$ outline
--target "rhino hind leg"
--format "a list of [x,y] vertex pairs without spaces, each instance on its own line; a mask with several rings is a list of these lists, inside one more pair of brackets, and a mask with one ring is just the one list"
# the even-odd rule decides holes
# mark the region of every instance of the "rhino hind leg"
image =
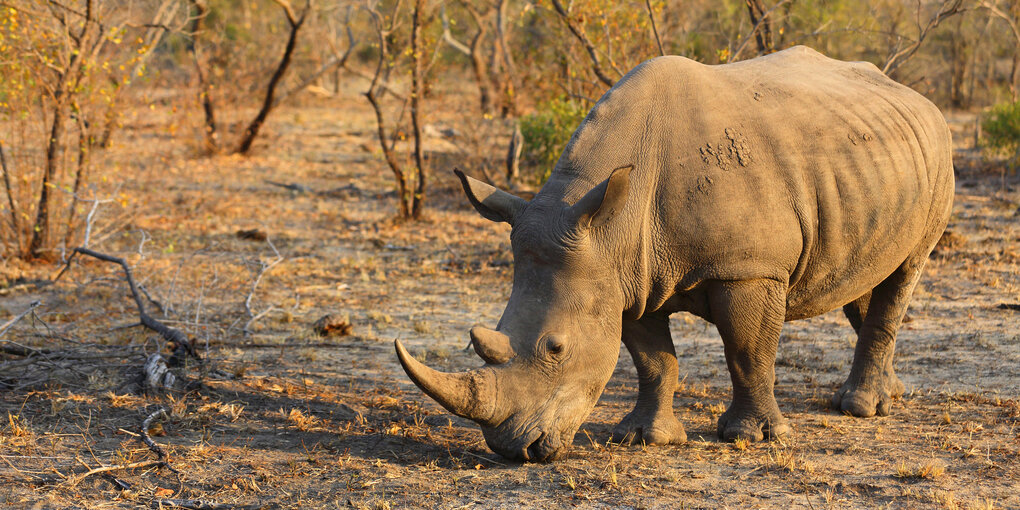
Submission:
[[726,359],[733,386],[733,399],[729,407],[719,418],[718,433],[722,440],[744,439],[757,441],[782,436],[791,430],[780,411],[774,395],[775,367],[776,351],[786,309],[785,284],[774,280],[760,279],[745,281],[713,282],[708,289],[711,317],[723,339]]
[[624,320],[622,339],[632,357],[638,372],[639,388],[637,403],[632,411],[614,428],[612,441],[625,444],[676,444],[687,442],[684,428],[673,413],[673,400],[678,381],[678,363],[668,325],[668,316],[647,316],[637,321]]
[[859,335],[865,317],[866,317],[870,300],[872,296],[872,291],[869,291],[859,298],[843,306],[844,314],[847,318],[855,332]]
[[[894,372],[893,363],[897,330],[907,309],[914,288],[920,276],[927,257],[926,252],[923,256],[912,256],[872,291],[869,300],[863,310],[863,320],[857,326],[851,311],[848,316],[858,335],[851,371],[846,381],[832,398],[832,408],[857,417],[885,416],[889,414],[892,401],[903,394],[905,387]],[[861,309],[861,304],[852,303],[846,306]]]

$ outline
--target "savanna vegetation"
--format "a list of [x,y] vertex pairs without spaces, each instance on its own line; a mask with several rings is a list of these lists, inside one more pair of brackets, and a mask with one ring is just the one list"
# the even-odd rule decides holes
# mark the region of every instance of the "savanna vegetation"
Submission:
[[[1020,403],[1020,175],[1020,2],[1013,0],[811,0],[629,1],[581,0],[0,0],[0,499],[8,507],[500,507],[504,506],[1009,508],[1020,506]],[[941,106],[953,131],[958,190],[951,226],[930,261],[901,335],[898,368],[909,390],[889,417],[863,421],[836,414],[824,404],[851,360],[853,332],[836,313],[788,325],[780,347],[778,399],[795,430],[788,441],[758,444],[716,442],[713,429],[730,391],[720,340],[709,324],[685,314],[672,318],[683,381],[675,398],[691,442],[666,449],[607,444],[610,429],[630,407],[637,377],[627,355],[566,459],[552,465],[512,464],[488,451],[474,424],[447,414],[413,387],[394,360],[391,341],[399,337],[423,360],[450,371],[480,364],[464,346],[471,323],[496,324],[508,292],[513,263],[505,226],[493,226],[470,210],[451,171],[453,167],[526,197],[540,187],[578,123],[604,92],[639,62],[661,55],[680,55],[708,64],[736,62],[801,44],[838,59],[867,61]]]

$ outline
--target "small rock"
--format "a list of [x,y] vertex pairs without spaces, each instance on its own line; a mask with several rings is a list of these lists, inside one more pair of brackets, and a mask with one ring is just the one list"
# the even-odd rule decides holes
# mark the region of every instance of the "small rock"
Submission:
[[240,230],[236,232],[236,236],[241,239],[257,241],[267,241],[267,234],[264,232],[257,229],[252,229],[250,230]]
[[350,335],[353,331],[353,326],[346,317],[331,314],[327,314],[316,321],[313,325],[313,330],[320,336],[324,337],[333,336],[337,336],[341,337]]

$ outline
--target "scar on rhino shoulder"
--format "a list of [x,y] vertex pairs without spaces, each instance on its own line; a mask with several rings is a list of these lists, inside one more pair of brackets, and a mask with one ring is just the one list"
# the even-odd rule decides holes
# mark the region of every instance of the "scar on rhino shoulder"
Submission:
[[714,181],[710,176],[699,176],[692,187],[687,191],[688,199],[692,200],[696,198],[700,195],[708,196],[712,185]]
[[725,169],[735,162],[743,167],[749,166],[752,161],[751,153],[746,140],[741,134],[734,129],[729,127],[724,130],[726,141],[721,143],[713,144],[709,142],[699,149],[700,154],[703,161],[708,164],[714,164],[719,167]]
[[857,145],[859,141],[871,141],[873,138],[871,134],[864,132],[858,135],[852,132],[847,134],[848,139],[853,145]]

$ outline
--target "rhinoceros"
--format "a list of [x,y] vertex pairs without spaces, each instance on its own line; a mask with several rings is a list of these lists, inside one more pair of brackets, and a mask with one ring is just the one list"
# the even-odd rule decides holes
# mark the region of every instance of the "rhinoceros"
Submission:
[[469,331],[472,345],[486,365],[467,372],[445,374],[422,365],[398,341],[394,344],[401,364],[414,383],[449,411],[479,423],[489,448],[507,458],[549,462],[564,452],[603,391],[618,361],[621,339],[634,360],[639,384],[635,407],[614,429],[613,438],[655,444],[682,443],[687,437],[672,408],[679,367],[667,322],[671,313],[687,311],[715,324],[721,336],[732,385],[732,401],[717,423],[722,440],[774,438],[791,430],[774,397],[776,351],[784,321],[813,317],[841,306],[858,337],[850,374],[832,398],[833,409],[861,417],[887,414],[904,387],[892,368],[896,333],[926,261],[948,222],[954,190],[950,132],[940,111],[920,94],[888,78],[870,63],[836,61],[803,46],[726,65],[706,65],[673,55],[642,62],[603,95],[577,129],[541,190],[529,202],[457,172],[470,203],[486,219],[509,223],[514,265],[511,295],[495,331],[478,325]]

